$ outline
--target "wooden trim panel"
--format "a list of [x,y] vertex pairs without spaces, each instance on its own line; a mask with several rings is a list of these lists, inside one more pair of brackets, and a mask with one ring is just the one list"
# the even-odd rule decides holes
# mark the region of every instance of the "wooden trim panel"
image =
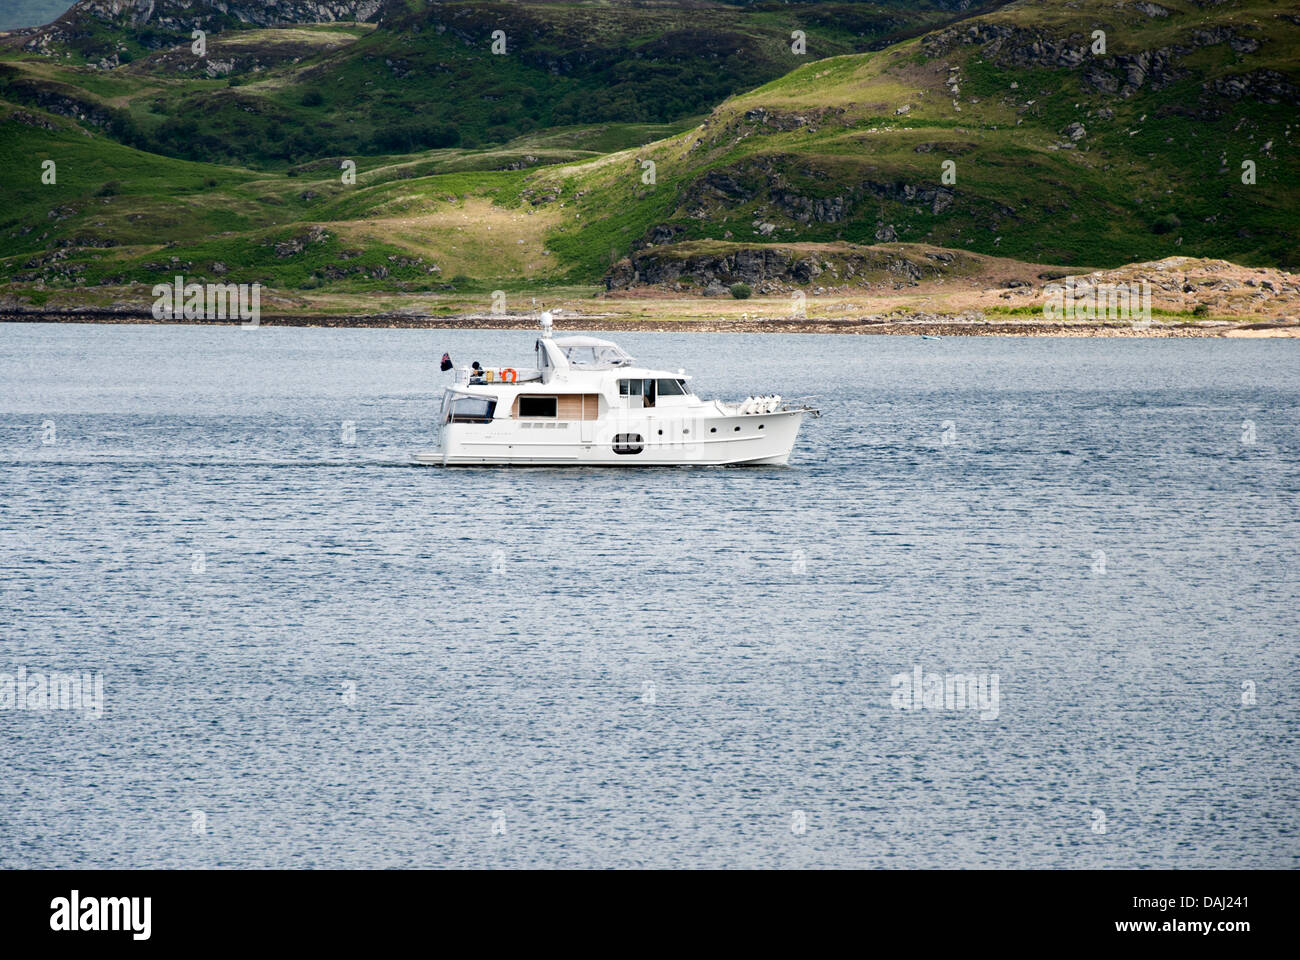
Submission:
[[[538,392],[517,395],[512,405],[511,414],[512,419],[519,419],[519,396],[540,396],[557,398],[557,420],[598,420],[599,394],[564,394]],[[551,419],[549,418],[527,418],[531,419]]]

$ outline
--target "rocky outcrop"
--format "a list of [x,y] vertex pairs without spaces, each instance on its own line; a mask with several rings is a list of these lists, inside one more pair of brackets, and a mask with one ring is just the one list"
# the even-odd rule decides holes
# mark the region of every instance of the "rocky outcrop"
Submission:
[[921,42],[923,50],[930,58],[941,58],[962,45],[974,45],[982,47],[985,54],[1004,66],[1027,67],[1077,67],[1085,61],[1086,40],[1082,34],[1074,34],[1068,37],[1052,37],[1040,31],[992,22],[978,22],[973,24],[948,28],[924,37]]
[[319,43],[301,40],[291,31],[286,38],[271,33],[254,44],[239,36],[237,31],[214,36],[208,40],[207,56],[201,59],[194,56],[189,45],[182,44],[161,50],[123,66],[127,73],[166,74],[216,77],[257,73],[287,64],[296,63],[332,48]]
[[318,225],[314,225],[305,232],[294,236],[288,240],[274,243],[275,255],[280,258],[285,258],[302,254],[309,245],[324,243],[329,240],[331,235],[322,227]]
[[1145,0],[1138,0],[1140,1],[1132,4],[1133,8],[1150,18],[1167,18],[1170,14],[1170,10],[1156,3],[1148,2]]
[[687,217],[697,220],[709,220],[720,210],[734,209],[762,199],[768,200],[775,211],[764,208],[764,216],[776,211],[801,225],[845,223],[852,220],[862,200],[887,201],[925,208],[933,215],[940,215],[951,207],[955,196],[952,190],[940,185],[921,183],[867,181],[840,186],[839,193],[826,193],[826,187],[843,180],[842,174],[819,169],[806,158],[773,154],[753,157],[732,166],[711,171],[694,182],[685,192],[681,207]]
[[206,24],[222,27],[234,22],[250,26],[266,27],[290,24],[373,20],[382,8],[382,0],[80,0],[57,22],[71,24],[87,18],[118,26],[136,27],[149,26],[160,29],[186,33],[195,28],[204,29]]
[[[932,58],[944,57],[963,45],[980,46],[983,54],[1005,68],[1031,68],[1082,69],[1084,84],[1097,91],[1127,99],[1143,88],[1160,89],[1188,75],[1189,71],[1179,65],[1182,58],[1202,48],[1226,44],[1237,54],[1252,54],[1260,49],[1260,41],[1223,24],[1190,30],[1175,44],[1129,54],[1093,56],[1090,51],[1090,39],[1079,31],[1065,36],[1053,36],[1043,31],[993,22],[978,22],[973,24],[951,27],[926,36],[921,41],[923,49]],[[1134,7],[1149,17],[1168,18],[1170,11],[1155,3],[1139,3]]]
[[805,129],[815,132],[818,127],[831,123],[843,122],[847,111],[841,107],[832,107],[807,110],[795,113],[777,111],[759,107],[748,111],[743,116],[744,122],[757,128],[757,132],[777,133]]
[[60,130],[59,126],[42,116],[31,114],[21,110],[15,110],[3,119],[13,122],[53,132]]
[[637,250],[652,246],[662,245],[672,243],[681,240],[687,229],[684,225],[662,224],[650,228],[643,237],[633,244],[633,249]]
[[781,210],[792,219],[802,224],[819,223],[840,223],[849,220],[853,204],[852,196],[806,197],[787,191],[772,193],[772,199]]
[[[7,100],[43,110],[76,121],[99,127],[107,127],[114,121],[115,115],[111,109],[93,100],[75,88],[26,76],[7,67],[0,66],[0,85]],[[45,125],[28,121],[28,125]],[[24,113],[24,117],[32,116]]]
[[1205,87],[1224,97],[1234,100],[1245,98],[1255,101],[1271,104],[1285,103],[1295,106],[1300,106],[1300,88],[1281,74],[1272,70],[1263,69],[1242,75],[1231,75],[1207,82]]
[[53,56],[71,47],[87,57],[109,57],[108,65],[115,65],[122,35],[129,35],[146,48],[158,49],[189,41],[193,30],[198,29],[211,33],[238,27],[266,27],[307,23],[374,20],[383,8],[383,0],[81,0],[50,25],[18,31],[15,36],[26,51]]
[[1247,267],[1216,259],[1170,257],[1163,260],[1139,263],[1071,278],[1077,287],[1085,284],[1098,285],[1147,284],[1151,288],[1153,304],[1164,309],[1187,311],[1202,305],[1216,315],[1253,315],[1263,317],[1296,317],[1300,312],[1300,275],[1272,268]]
[[691,288],[716,292],[743,281],[761,293],[772,293],[817,283],[828,286],[877,287],[893,290],[915,285],[928,276],[940,276],[966,264],[959,254],[922,252],[908,247],[898,248],[863,247],[846,244],[831,245],[751,246],[703,241],[645,248],[616,264],[604,279],[607,290],[647,287]]

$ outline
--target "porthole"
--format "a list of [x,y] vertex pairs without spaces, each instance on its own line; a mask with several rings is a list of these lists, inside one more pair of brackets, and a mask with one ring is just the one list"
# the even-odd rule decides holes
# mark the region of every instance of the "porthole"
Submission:
[[739,432],[741,429],[740,425],[733,428],[735,432]]
[[613,450],[616,454],[627,455],[640,454],[644,448],[644,440],[640,434],[616,434],[613,443]]
[[764,424],[760,424],[758,427],[759,430],[763,430],[765,426]]
[[716,433],[717,432],[717,428],[715,427],[716,428],[711,428],[710,432],[712,433]]

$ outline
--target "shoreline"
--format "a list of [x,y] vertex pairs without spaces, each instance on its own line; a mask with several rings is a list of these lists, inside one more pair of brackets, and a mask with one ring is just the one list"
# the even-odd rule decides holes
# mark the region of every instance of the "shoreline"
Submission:
[[[971,320],[902,320],[878,317],[807,319],[770,317],[666,320],[600,314],[555,316],[555,331],[571,332],[595,329],[638,332],[835,334],[903,336],[949,336],[1164,338],[1300,338],[1300,324],[1257,320],[1243,323],[1155,323],[1146,329],[1117,321]],[[395,314],[351,315],[269,314],[261,316],[259,326],[359,329],[407,329],[536,330],[536,319],[531,315],[510,314],[500,315],[467,314],[451,316]],[[151,314],[89,309],[70,311],[0,311],[0,323],[138,324],[188,326],[241,326],[238,320],[156,320]]]

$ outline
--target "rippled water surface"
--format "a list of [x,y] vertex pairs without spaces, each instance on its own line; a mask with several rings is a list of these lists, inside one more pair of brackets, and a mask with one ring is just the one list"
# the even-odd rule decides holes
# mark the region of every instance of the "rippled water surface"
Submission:
[[[692,372],[702,396],[817,395],[826,416],[806,425],[789,468],[630,470],[417,468],[409,454],[430,445],[442,350],[461,362],[527,361],[532,333],[0,325],[0,670],[103,672],[104,714],[0,709],[0,867],[812,866],[1295,866],[1300,853],[1297,770],[1297,492],[1300,487],[1300,344],[1280,341],[1152,341],[624,334],[615,339],[646,363]],[[890,678],[917,668],[939,674],[997,674],[997,718],[962,709],[896,710]]]

